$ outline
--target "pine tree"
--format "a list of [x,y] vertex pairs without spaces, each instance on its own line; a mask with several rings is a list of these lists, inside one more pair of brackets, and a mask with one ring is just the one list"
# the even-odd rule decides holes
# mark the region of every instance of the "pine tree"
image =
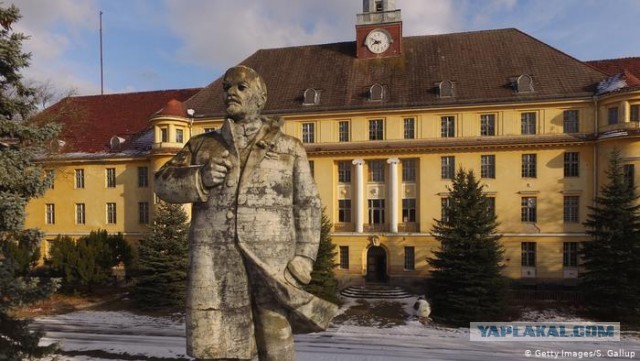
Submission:
[[483,191],[483,187],[475,177],[473,171],[466,172],[460,168],[453,180],[444,217],[436,222],[432,230],[435,238],[441,242],[441,249],[434,252],[434,257],[427,260],[433,268],[426,297],[430,300],[433,312],[432,318],[438,321],[458,325],[466,325],[473,321],[490,321],[498,319],[504,311],[507,285],[505,279],[501,274],[503,249],[499,241],[501,236],[497,234],[497,220],[488,199]]
[[8,7],[0,7],[0,181],[0,359],[17,360],[33,356],[40,356],[51,351],[53,347],[38,347],[42,332],[32,332],[28,329],[29,321],[13,318],[10,313],[15,307],[35,302],[48,296],[56,289],[55,282],[44,282],[28,276],[32,257],[37,250],[43,235],[39,230],[24,229],[25,208],[28,201],[43,194],[50,181],[46,178],[42,168],[32,161],[43,152],[43,148],[57,133],[58,127],[51,125],[36,127],[24,121],[35,109],[33,90],[23,84],[20,70],[28,66],[30,55],[22,52],[22,42],[26,37],[22,34],[13,32],[11,26],[21,18],[18,8],[12,5]]
[[581,276],[581,287],[590,312],[599,317],[609,317],[630,322],[640,322],[640,207],[635,189],[625,178],[620,152],[615,149],[611,154],[609,165],[606,172],[608,183],[602,186],[594,207],[590,207],[590,212],[584,225],[592,239],[583,243],[582,253],[585,271]]
[[181,205],[162,202],[158,206],[155,219],[147,237],[140,242],[138,250],[138,269],[134,278],[135,282],[134,297],[137,307],[145,309],[177,308],[185,305],[188,258],[188,217]]
[[333,269],[338,265],[333,261],[337,253],[335,250],[336,245],[332,243],[330,235],[332,225],[329,219],[323,211],[321,225],[320,241],[316,258],[311,276],[311,282],[305,286],[305,290],[321,298],[334,303],[339,303],[337,295],[338,287],[338,283]]

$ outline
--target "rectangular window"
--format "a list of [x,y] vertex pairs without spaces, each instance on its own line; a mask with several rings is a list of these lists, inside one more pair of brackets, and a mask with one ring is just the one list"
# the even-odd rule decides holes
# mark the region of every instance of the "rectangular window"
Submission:
[[487,206],[489,214],[494,215],[496,214],[496,207],[495,203],[496,201],[495,197],[486,197],[487,201]]
[[415,247],[411,246],[405,246],[404,249],[404,269],[407,270],[415,270]]
[[76,203],[75,206],[76,215],[75,220],[76,220],[76,224],[85,224],[86,220],[85,208],[85,204],[83,203]]
[[384,182],[385,174],[384,175],[385,172],[384,161],[380,160],[372,160],[368,162],[369,170],[369,182]]
[[138,203],[139,213],[139,223],[142,224],[148,224],[149,222],[149,203],[147,202],[140,202]]
[[481,128],[481,136],[495,136],[496,132],[495,131],[495,114],[483,114],[480,116]]
[[384,124],[382,119],[377,119],[375,120],[369,120],[369,140],[383,140],[384,138]]
[[349,161],[338,161],[338,182],[343,183],[350,183],[351,181],[351,162]]
[[116,203],[107,203],[106,207],[107,215],[107,224],[116,224],[117,219],[116,214]]
[[148,187],[148,167],[138,167],[138,187]]
[[481,155],[481,178],[495,178],[495,155]]
[[537,154],[522,154],[522,163],[521,174],[523,178],[536,178],[537,174]]
[[449,212],[450,202],[450,198],[441,198],[441,221],[446,223],[449,222]]
[[45,223],[51,225],[55,224],[55,204],[49,203],[48,202],[45,206],[45,218]]
[[564,152],[564,177],[579,177],[579,152]]
[[534,112],[526,112],[521,114],[521,134],[526,135],[532,135],[536,134],[536,113]]
[[450,137],[455,137],[455,118],[452,116],[445,116],[441,117],[441,137],[445,138]]
[[164,127],[162,128],[160,128],[161,134],[161,142],[168,142],[169,137],[168,134],[168,128]]
[[579,223],[579,196],[564,196],[564,216],[563,218],[565,223]]
[[635,184],[635,168],[633,164],[626,164],[624,165],[623,166],[623,173],[625,184],[630,188],[634,188]]
[[45,171],[46,177],[50,182],[48,188],[49,189],[54,189],[55,173],[55,171],[53,170],[47,170]]
[[339,247],[340,265],[340,269],[349,269],[349,247],[347,246],[341,246]]
[[216,128],[204,128],[204,133],[207,133],[212,132],[216,130]]
[[302,126],[302,139],[303,143],[314,143],[315,141],[315,124],[313,123],[303,123]]
[[349,122],[347,121],[341,121],[338,123],[339,131],[339,141],[342,142],[348,142],[350,139],[350,129]]
[[184,131],[181,129],[176,129],[176,135],[175,142],[178,143],[183,143],[184,141]]
[[84,169],[76,169],[75,172],[75,188],[80,189],[85,187],[84,182]]
[[522,250],[521,257],[521,265],[525,267],[536,267],[536,242],[521,242],[521,249]]
[[404,139],[414,139],[415,137],[415,118],[404,118]]
[[631,105],[630,108],[630,121],[640,121],[640,105]]
[[563,113],[563,133],[576,133],[579,131],[579,127],[578,110],[565,110]]
[[106,171],[106,187],[109,188],[115,188],[116,184],[116,177],[115,168],[107,168]]
[[351,221],[351,200],[349,199],[342,199],[338,200],[338,222],[345,223],[350,223]]
[[416,199],[410,198],[404,198],[406,199],[402,199],[402,219],[403,223],[414,222],[416,222]]
[[369,207],[369,211],[368,224],[384,224],[385,220],[385,199],[369,199],[368,202]]
[[442,156],[441,159],[441,178],[444,179],[453,179],[455,174],[455,156]]
[[608,108],[608,124],[610,125],[619,123],[618,122],[618,107],[610,107],[612,108]]
[[405,182],[415,182],[416,180],[416,160],[414,159],[403,159],[402,162],[402,181]]
[[578,267],[578,242],[563,242],[563,267]]
[[533,223],[537,222],[537,197],[521,197],[521,222]]

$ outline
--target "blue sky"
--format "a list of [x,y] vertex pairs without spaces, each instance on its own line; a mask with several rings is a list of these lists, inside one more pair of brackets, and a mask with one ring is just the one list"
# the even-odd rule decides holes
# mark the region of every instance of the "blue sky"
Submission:
[[[103,26],[105,93],[112,93],[196,87],[205,86],[223,73],[225,69],[238,63],[259,49],[347,41],[353,41],[355,36],[355,17],[362,9],[362,0],[75,0],[4,0],[6,4],[16,4],[21,10],[23,17],[13,28],[30,36],[23,47],[32,54],[31,66],[23,72],[26,78],[37,83],[47,83],[58,92],[65,93],[72,91],[79,95],[100,94],[99,50],[99,12],[103,11]],[[580,60],[590,60],[640,56],[640,0],[397,0],[397,7],[402,10],[404,36],[437,34],[514,27]]]

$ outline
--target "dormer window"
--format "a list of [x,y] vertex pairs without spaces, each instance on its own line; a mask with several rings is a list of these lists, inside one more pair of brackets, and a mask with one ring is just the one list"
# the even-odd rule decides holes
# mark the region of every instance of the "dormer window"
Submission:
[[309,88],[305,90],[303,95],[304,97],[303,101],[303,105],[315,105],[319,104],[320,100],[320,92],[317,90],[313,88]]
[[111,150],[115,151],[120,150],[121,150],[122,144],[124,144],[126,140],[124,138],[116,136],[113,136],[110,140],[109,142]]
[[516,91],[519,93],[529,93],[534,92],[533,81],[532,77],[530,75],[526,74],[522,74],[522,75],[518,77],[515,85],[516,87]]
[[455,96],[454,89],[454,85],[452,81],[448,80],[444,80],[438,84],[438,93],[440,98],[450,98]]
[[382,101],[384,97],[384,87],[377,83],[373,85],[372,85],[369,90],[369,100],[372,101]]
[[53,153],[59,153],[66,144],[66,142],[62,140],[58,139],[53,139],[49,144],[50,152]]

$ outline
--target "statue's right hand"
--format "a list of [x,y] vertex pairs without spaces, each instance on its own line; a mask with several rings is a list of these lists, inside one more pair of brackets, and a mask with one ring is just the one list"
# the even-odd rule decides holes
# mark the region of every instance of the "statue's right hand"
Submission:
[[201,170],[201,177],[203,184],[206,188],[210,188],[214,187],[223,183],[226,176],[229,171],[232,167],[232,163],[228,160],[229,153],[226,149],[219,157],[212,158]]

